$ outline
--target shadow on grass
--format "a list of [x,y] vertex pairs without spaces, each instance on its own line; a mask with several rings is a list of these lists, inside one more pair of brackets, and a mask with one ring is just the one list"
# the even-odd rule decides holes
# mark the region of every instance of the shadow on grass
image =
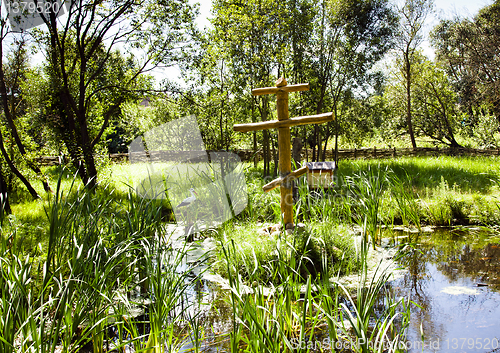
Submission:
[[44,168],[44,173],[49,179],[50,180],[57,180],[61,175],[63,172],[62,177],[63,179],[68,178],[73,178],[75,173],[75,172],[72,167],[68,166],[66,167],[59,165],[55,166],[52,166]]
[[44,206],[47,206],[47,203],[40,200],[36,200],[12,205],[12,213],[16,217],[10,217],[8,222],[3,222],[7,233],[10,231],[15,231],[17,239],[16,244],[19,248],[18,251],[24,250],[30,252],[36,247],[39,242],[45,243],[45,235],[48,230],[49,224],[45,211]]
[[[5,226],[10,230],[15,230],[18,240],[17,245],[30,253],[39,243],[46,244],[49,228],[48,212],[50,214],[51,201],[55,196],[58,178],[61,180],[61,196],[70,204],[77,204],[82,201],[81,197],[84,186],[80,178],[71,171],[61,166],[54,166],[45,168],[44,173],[48,178],[52,190],[50,194],[45,192],[38,181],[34,184],[42,199],[32,200],[31,196],[25,190],[20,187],[13,193],[11,205],[13,215]],[[120,181],[103,180],[96,188],[91,198],[95,202],[106,201],[106,208],[102,211],[104,215],[123,220],[126,212],[130,211],[130,205],[141,205],[141,197],[136,193],[135,189]],[[152,200],[152,208],[159,209],[161,222],[175,222],[175,217],[168,199]]]

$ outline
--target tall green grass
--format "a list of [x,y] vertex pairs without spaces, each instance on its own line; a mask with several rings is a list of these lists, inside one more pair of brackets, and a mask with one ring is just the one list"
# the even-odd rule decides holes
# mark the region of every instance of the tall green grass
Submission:
[[[318,348],[324,351],[333,351],[333,347],[348,347],[347,351],[364,352],[398,352],[405,339],[410,316],[409,307],[410,303],[404,298],[394,299],[385,287],[391,272],[379,264],[374,275],[370,277],[367,265],[368,244],[362,236],[359,258],[361,268],[357,290],[354,296],[339,282],[326,276],[299,271],[301,264],[310,261],[307,251],[302,253],[300,249],[292,249],[298,256],[288,257],[282,247],[275,250],[279,253],[279,262],[276,266],[276,275],[281,281],[268,283],[255,276],[257,264],[249,258],[247,262],[250,267],[250,277],[245,279],[235,265],[234,259],[244,255],[234,241],[230,241],[223,246],[224,256],[222,260],[226,266],[230,288],[230,302],[232,309],[232,319],[233,327],[230,333],[230,343],[231,351],[260,352],[308,352]],[[385,303],[384,310],[378,312],[374,309],[381,300]],[[252,287],[245,286],[249,283],[253,283]]]
[[[342,323],[341,328],[349,342],[349,346],[360,352],[396,352],[400,350],[406,336],[406,331],[409,325],[410,313],[410,304],[408,300],[404,298],[395,299],[385,287],[392,273],[382,266],[382,261],[378,264],[370,279],[368,272],[368,244],[363,236],[360,249],[361,270],[359,274],[359,282],[354,300],[346,288],[339,282],[338,287],[343,291],[350,305],[340,303],[341,311],[340,319]],[[384,299],[384,309],[380,314],[375,311],[376,305],[382,295]],[[355,335],[349,335],[352,330]],[[397,319],[400,325],[396,326]],[[345,326],[347,321],[349,325]]]
[[[247,226],[232,224],[223,229],[215,236],[218,245],[213,257],[213,268],[218,274],[228,277],[227,268],[221,260],[223,253],[223,244],[233,240],[237,251],[233,253],[232,265],[245,281],[262,281],[268,283],[279,283],[284,280],[279,274],[279,266],[282,261],[298,264],[302,267],[295,269],[305,273],[320,274],[329,278],[337,273],[348,274],[358,269],[352,232],[348,228],[328,223],[319,223],[296,229],[293,233],[280,232],[266,233],[261,230],[262,226],[251,225]],[[307,261],[296,262],[302,253],[307,253]]]
[[[404,341],[411,303],[403,298],[393,298],[385,285],[389,275],[380,269],[375,280],[368,276],[366,261],[369,241],[374,245],[378,242],[382,225],[401,224],[419,229],[426,224],[451,224],[462,222],[497,225],[500,218],[497,183],[500,165],[496,159],[461,159],[440,157],[432,158],[342,162],[334,187],[323,191],[312,191],[304,181],[299,181],[299,198],[295,208],[296,222],[306,222],[306,229],[290,234],[259,235],[257,222],[280,223],[279,193],[264,194],[261,190],[264,180],[249,176],[249,206],[245,211],[218,231],[219,255],[212,267],[229,279],[232,330],[227,333],[230,351],[308,351],[307,344],[326,337],[333,343],[350,343],[353,351],[398,351],[398,342]],[[0,348],[2,352],[54,352],[61,347],[64,352],[75,352],[86,346],[96,352],[133,347],[136,351],[151,352],[174,351],[189,343],[195,351],[202,348],[205,327],[196,310],[183,307],[189,287],[197,278],[189,275],[190,269],[182,260],[188,249],[172,249],[163,214],[164,201],[143,199],[123,183],[119,188],[103,183],[94,189],[85,188],[63,170],[47,202],[30,207],[37,214],[6,216],[0,208],[0,285],[9,291],[3,291],[0,300]],[[339,274],[359,270],[360,286],[354,295],[335,280]],[[360,254],[355,253],[352,228],[355,224],[361,232],[363,241]],[[28,243],[24,237],[32,231],[23,225],[31,219],[42,224]],[[141,307],[146,314],[136,318],[130,312]],[[383,309],[379,311],[373,309],[381,300]]]
[[[131,191],[124,204],[116,203],[111,190],[102,189],[78,188],[74,182],[65,191],[60,178],[55,193],[49,202],[46,213],[48,223],[47,248],[43,249],[44,257],[35,261],[17,246],[18,237],[13,227],[1,228],[0,260],[1,268],[0,284],[9,291],[3,291],[0,300],[0,344],[3,352],[54,352],[62,347],[63,352],[77,352],[84,346],[91,346],[94,352],[103,352],[112,345],[117,350],[132,345],[139,350],[151,352],[162,352],[175,348],[179,343],[174,335],[178,328],[189,324],[189,318],[174,314],[182,312],[179,307],[184,300],[183,295],[193,279],[188,279],[189,269],[178,271],[187,250],[168,248],[169,239],[160,217],[160,209],[154,200],[137,199]],[[137,328],[143,324],[129,313],[134,306],[142,306],[148,314],[149,335],[141,334]],[[119,332],[118,336],[109,334],[111,325]]]

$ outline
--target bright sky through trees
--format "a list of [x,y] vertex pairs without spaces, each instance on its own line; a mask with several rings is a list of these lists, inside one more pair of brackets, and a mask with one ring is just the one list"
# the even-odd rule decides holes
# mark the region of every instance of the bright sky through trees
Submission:
[[[440,18],[450,18],[457,14],[461,16],[471,17],[475,15],[479,9],[492,3],[492,0],[435,0],[435,12],[434,16],[430,16],[427,20],[426,32],[430,31],[438,22]],[[198,2],[200,5],[200,14],[197,20],[197,23],[200,29],[210,25],[209,19],[211,16],[211,0],[192,0],[189,2],[194,3]],[[162,69],[160,74],[167,78],[178,82],[182,81],[179,76],[180,72],[177,67],[168,68]],[[434,53],[427,40],[421,45],[424,50],[424,54],[432,59],[434,57]]]
[[[451,18],[456,14],[463,16],[471,17],[475,15],[479,9],[492,3],[492,0],[435,0],[435,7],[436,11],[434,16],[430,16],[427,20],[427,25],[426,32],[430,31],[438,22],[440,18]],[[196,21],[200,30],[210,25],[209,19],[211,16],[211,10],[212,0],[191,0],[190,3],[199,3],[199,10],[200,14]],[[158,79],[166,78],[180,83],[181,85],[183,80],[180,77],[180,70],[176,67],[170,67],[156,70],[158,75]],[[433,58],[434,54],[427,40],[426,39],[422,45],[424,52],[428,57]],[[41,55],[34,63],[37,64],[39,60],[43,59]]]
[[[445,18],[451,18],[458,14],[461,17],[473,17],[478,11],[480,9],[492,3],[492,0],[434,0],[435,6],[435,13],[427,19],[426,29],[426,36],[434,26],[438,24],[439,20]],[[432,59],[434,57],[434,53],[427,39],[426,39],[422,45],[424,50],[424,54]]]
[[[456,14],[463,16],[471,17],[476,14],[479,9],[492,3],[492,0],[435,0],[435,7],[436,11],[434,16],[430,16],[427,20],[427,25],[426,32],[430,31],[438,22],[440,18],[451,18]],[[200,14],[196,21],[200,30],[210,25],[209,19],[211,16],[211,12],[212,0],[190,0],[190,4],[199,3],[199,10]],[[169,67],[155,70],[158,82],[165,77],[176,82],[183,84],[183,81],[180,77],[180,70],[176,67]],[[424,50],[424,54],[432,59],[434,57],[434,53],[427,40],[421,45]],[[34,64],[38,64],[40,60],[44,60],[42,55],[38,55],[33,61]]]

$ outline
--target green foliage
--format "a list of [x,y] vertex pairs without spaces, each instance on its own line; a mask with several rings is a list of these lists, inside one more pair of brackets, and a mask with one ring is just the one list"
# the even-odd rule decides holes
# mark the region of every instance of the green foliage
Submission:
[[[397,300],[384,287],[392,272],[383,266],[381,261],[372,274],[368,277],[368,243],[362,240],[360,254],[361,271],[359,273],[359,281],[356,292],[355,299],[342,284],[337,284],[348,300],[350,305],[340,303],[340,326],[342,330],[354,351],[363,353],[374,352],[396,352],[400,350],[400,343],[404,343],[406,331],[409,326],[411,301],[403,297]],[[376,304],[380,297],[384,292],[385,305],[383,313],[379,314],[375,312]],[[398,316],[402,316],[401,325],[396,331],[395,324]],[[352,331],[354,335],[345,334]],[[365,234],[362,239],[367,239]]]
[[[388,269],[378,266],[373,274],[368,275],[367,258],[368,246],[365,242],[359,255],[362,266],[355,299],[343,285],[326,277],[307,274],[304,282],[304,276],[296,271],[297,265],[304,261],[309,261],[308,252],[297,251],[295,259],[281,258],[277,268],[280,278],[285,279],[277,285],[273,283],[269,288],[264,288],[258,278],[254,283],[253,288],[245,287],[241,275],[234,266],[234,259],[239,251],[233,240],[223,246],[224,256],[222,260],[226,266],[230,289],[229,301],[232,308],[232,318],[233,326],[230,336],[231,351],[261,352],[308,352],[317,349],[332,349],[336,343],[350,343],[349,347],[356,352],[381,352],[388,347],[389,352],[399,351],[399,344],[404,341],[410,318],[409,303],[404,297],[396,301],[389,292],[384,292],[383,288],[391,273]],[[376,303],[381,299],[380,294],[387,305],[382,313],[375,312]],[[329,335],[328,340],[319,340],[324,331],[320,329],[324,324]],[[339,296],[344,295],[351,305],[347,306]],[[258,263],[250,267],[256,273]]]
[[423,42],[422,29],[427,15],[431,13],[433,9],[433,4],[432,0],[406,0],[398,5],[398,13],[400,22],[396,39],[396,45],[398,52],[399,68],[398,72],[401,76],[404,83],[404,94],[402,95],[405,109],[405,117],[407,130],[413,148],[417,148],[415,136],[415,132],[413,128],[412,105],[413,105],[412,88],[414,84],[414,77],[416,56],[418,46]]
[[[366,230],[365,235],[371,238],[374,250],[376,245],[380,240],[379,229],[380,220],[379,215],[382,198],[387,188],[388,181],[387,174],[387,170],[383,169],[379,166],[372,167],[370,165],[366,171],[361,171],[351,177],[347,176],[346,180],[349,190],[352,194],[352,202],[351,206],[354,210],[350,211],[358,225]],[[368,238],[364,241],[368,244]]]
[[414,191],[410,175],[406,175],[406,179],[401,179],[394,175],[390,175],[391,193],[391,197],[389,200],[389,206],[385,207],[391,207],[392,201],[395,200],[398,207],[392,215],[392,223],[394,223],[394,218],[397,217],[401,219],[401,223],[406,226],[414,225],[420,232],[421,226],[421,207],[418,201],[418,194]]
[[500,145],[500,138],[499,134],[500,128],[500,123],[496,117],[491,113],[493,109],[486,107],[481,106],[477,108],[472,108],[473,115],[477,120],[476,124],[472,125],[472,139],[475,141],[479,148],[498,148]]
[[[37,31],[35,38],[44,48],[47,54],[48,61],[45,66],[48,79],[46,104],[43,108],[45,112],[39,117],[45,120],[64,143],[69,155],[83,182],[92,186],[97,182],[97,170],[94,155],[112,123],[117,118],[122,103],[135,98],[152,89],[151,78],[143,74],[160,65],[171,65],[181,60],[183,55],[178,48],[188,49],[187,43],[194,31],[194,8],[185,0],[177,0],[166,3],[151,0],[140,4],[133,2],[117,2],[110,6],[89,2],[74,3],[70,9],[70,14],[53,23],[46,19],[47,32]],[[136,56],[124,55],[118,50],[118,46],[124,51],[140,53]]]
[[[175,316],[175,320],[170,320],[177,309],[190,282],[186,280],[189,270],[178,274],[177,269],[186,253],[186,249],[173,249],[167,245],[169,236],[159,221],[159,208],[150,200],[138,200],[131,196],[124,205],[115,204],[111,190],[94,191],[88,188],[81,190],[62,189],[61,174],[56,191],[47,210],[48,224],[48,242],[38,246],[43,249],[44,256],[32,258],[19,245],[19,236],[12,227],[6,228],[2,223],[0,251],[0,283],[10,290],[8,299],[5,290],[0,298],[0,343],[4,352],[24,351],[53,352],[61,345],[64,352],[76,352],[89,343],[95,351],[103,351],[103,345],[110,340],[108,327],[112,324],[123,334],[119,336],[116,344],[119,349],[131,344],[140,349],[166,346],[171,348],[175,345],[172,334],[179,325],[186,325],[187,316]],[[142,323],[129,313],[136,304],[132,296],[135,289],[146,284],[150,304],[146,305],[151,326],[149,341],[136,328]]]
[[339,145],[343,148],[360,148],[364,146],[370,145],[373,139],[380,138],[390,141],[392,134],[385,133],[385,128],[391,125],[391,122],[387,120],[391,113],[387,104],[386,104],[382,95],[373,95],[366,98],[357,98],[352,96],[350,99],[344,99],[340,108],[343,112],[339,118],[343,121],[340,130],[341,133]]
[[[298,226],[292,235],[277,231],[274,235],[258,233],[262,225],[256,225],[260,204],[249,214],[225,225],[216,237],[218,243],[212,268],[225,276],[231,289],[228,295],[233,330],[226,335],[233,351],[308,351],[299,342],[313,342],[327,331],[330,335],[330,343],[363,340],[366,344],[352,346],[360,352],[378,351],[381,341],[394,352],[405,337],[411,303],[404,298],[394,298],[384,285],[389,275],[381,267],[372,272],[366,265],[368,246],[366,229],[375,229],[400,217],[404,225],[418,227],[426,222],[453,224],[454,220],[482,224],[500,219],[497,202],[498,161],[494,158],[410,158],[376,161],[342,161],[335,188],[320,195],[310,195],[306,185],[299,185],[300,202],[296,207],[297,216],[308,221],[305,230]],[[85,344],[92,345],[97,352],[111,338],[106,328],[112,325],[121,333],[116,339],[117,350],[130,344],[137,350],[156,351],[164,347],[175,349],[184,343],[183,336],[191,327],[198,331],[196,337],[203,337],[203,327],[191,310],[179,310],[196,277],[189,277],[190,267],[185,272],[177,270],[187,265],[182,260],[187,249],[174,247],[161,217],[160,200],[139,199],[129,188],[78,188],[78,183],[65,170],[46,173],[58,177],[58,186],[46,207],[47,241],[37,246],[24,242],[19,231],[29,219],[25,215],[2,217],[2,242],[0,246],[1,282],[12,294],[0,298],[0,311],[3,327],[1,344],[5,352],[14,351],[15,338],[29,350],[53,352],[60,343],[67,352],[77,351]],[[355,297],[339,282],[331,283],[341,274],[358,270],[360,284]],[[113,182],[133,181],[137,170],[114,165]],[[131,309],[139,304],[132,298],[139,292],[152,301],[140,304],[148,311],[148,317],[136,318],[130,316]],[[352,223],[367,225],[360,237],[352,235]],[[259,199],[261,178],[251,190],[253,203]],[[361,252],[356,253],[353,238],[361,242]],[[139,329],[143,324],[152,325],[147,333]],[[280,218],[268,209],[270,219],[276,221]],[[345,294],[348,304],[339,297]]]
[[500,114],[498,102],[499,98],[497,87],[499,81],[493,73],[498,71],[499,65],[497,58],[499,50],[499,32],[500,4],[496,1],[490,5],[483,7],[473,19],[457,17],[451,20],[443,20],[436,26],[431,34],[432,45],[436,48],[437,59],[444,63],[461,99],[461,106],[474,124],[477,118],[473,115],[473,108],[480,108],[484,103],[488,103],[498,121]]
[[[456,137],[461,131],[464,116],[458,109],[458,98],[447,75],[443,69],[426,58],[419,52],[413,54],[411,71],[412,75],[411,94],[412,103],[411,107],[412,121],[415,136],[424,136],[443,144],[453,147],[459,147]],[[402,67],[404,63],[399,59],[394,62],[391,72],[390,80],[385,89],[384,100],[390,110],[389,114],[390,119],[387,125],[383,128],[383,132],[394,138],[406,133],[407,113],[407,107],[402,106],[400,102],[405,99],[407,84]]]
[[180,118],[179,109],[171,99],[164,95],[156,95],[158,96],[143,97],[138,100],[128,101],[121,105],[119,118],[113,121],[112,132],[107,135],[108,152],[112,153],[127,153],[129,145],[137,136],[141,135],[157,126],[175,119]]
[[285,279],[280,285],[272,287],[269,294],[265,296],[263,287],[256,287],[253,293],[245,293],[242,284],[239,273],[234,271],[231,260],[235,253],[234,242],[224,247],[224,258],[228,271],[228,276],[231,289],[230,300],[233,310],[233,329],[230,337],[232,351],[265,352],[284,352],[293,351],[292,338],[298,337],[299,341],[303,341],[307,338],[313,338],[314,329],[318,321],[318,317],[311,317],[313,306],[313,299],[310,275],[307,280],[305,296],[302,296],[300,282],[297,281],[297,273],[294,268],[296,262],[292,261],[291,266],[281,258],[279,265],[279,275]]
[[451,83],[443,69],[426,59],[416,65],[416,70],[420,73],[415,79],[415,84],[414,99],[416,103],[414,116],[415,120],[415,127],[421,134],[454,147],[459,147],[455,137],[458,132],[463,119],[463,115],[457,109],[458,98],[456,94],[452,89]]
[[[366,74],[376,61],[381,58],[391,45],[391,35],[395,25],[395,17],[386,1],[341,2],[335,3],[315,3],[309,0],[289,1],[280,4],[270,1],[252,1],[244,3],[222,0],[213,3],[214,17],[212,21],[214,27],[202,39],[199,58],[195,60],[197,72],[192,75],[199,78],[195,85],[205,88],[195,90],[201,109],[191,106],[189,111],[201,117],[202,131],[208,145],[226,149],[240,138],[229,129],[233,123],[271,119],[274,105],[267,96],[256,100],[251,100],[250,89],[271,85],[280,76],[285,76],[290,84],[304,82],[310,82],[310,93],[290,95],[291,114],[300,115],[323,112],[327,107],[340,105],[343,100],[349,101],[349,91],[367,82]],[[265,152],[272,148],[267,133],[254,135],[254,145],[262,143]],[[343,110],[339,108],[338,117],[348,125],[341,130],[347,134],[352,114],[344,120]],[[324,145],[333,134],[334,125],[330,124],[324,131]],[[318,141],[317,127],[312,140]],[[247,145],[251,144],[247,137],[242,140]],[[270,174],[266,164],[263,173]],[[311,135],[309,127],[306,135]],[[265,158],[270,158],[270,151]]]
[[[324,276],[328,278],[340,274],[347,274],[357,269],[356,264],[356,255],[352,239],[352,234],[348,229],[328,223],[318,223],[305,229],[300,228],[289,234],[275,230],[270,233],[256,227],[244,229],[241,225],[228,226],[219,237],[219,247],[223,247],[233,241],[235,250],[231,264],[245,282],[250,285],[254,281],[267,284],[275,284],[280,283],[284,280],[279,271],[282,262],[290,264],[295,263],[294,269],[305,280],[307,274]],[[214,265],[218,273],[227,276],[227,269],[224,262],[216,262]],[[224,252],[220,248],[217,252],[221,257]]]

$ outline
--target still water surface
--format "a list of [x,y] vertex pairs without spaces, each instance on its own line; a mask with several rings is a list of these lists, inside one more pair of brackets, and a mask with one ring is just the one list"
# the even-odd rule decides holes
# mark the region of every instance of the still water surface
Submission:
[[[474,229],[436,231],[419,235],[396,232],[390,237],[391,243],[411,242],[415,249],[403,258],[402,263],[408,270],[404,276],[391,284],[398,296],[408,297],[420,307],[413,306],[406,345],[409,352],[500,352],[500,234],[493,232]],[[205,306],[199,319],[207,329],[203,345],[204,351],[229,351],[227,333],[231,331],[231,309],[227,301],[227,291],[221,290],[217,284],[204,280],[197,282],[190,292],[192,303],[209,303],[213,305]],[[193,345],[187,344],[183,349],[191,349]],[[199,311],[201,306],[195,305]]]
[[[448,230],[413,237],[412,241],[417,243],[416,249],[403,259],[403,263],[409,270],[404,277],[393,284],[397,294],[408,296],[422,308],[413,308],[407,344],[410,352],[500,352],[500,238],[492,232]],[[424,336],[424,342],[422,345],[422,331]]]

